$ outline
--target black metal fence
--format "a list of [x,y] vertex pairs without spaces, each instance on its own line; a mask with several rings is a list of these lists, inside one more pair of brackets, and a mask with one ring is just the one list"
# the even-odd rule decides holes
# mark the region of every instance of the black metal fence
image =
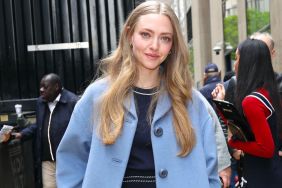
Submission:
[[[128,13],[138,4],[143,1],[127,0],[0,0],[0,129],[3,124],[13,124],[17,121],[14,113],[14,104],[21,103],[24,111],[35,111],[35,101],[39,94],[39,83],[42,76],[53,71],[61,77],[64,87],[80,95],[93,78],[96,73],[97,65],[99,59],[115,49],[117,42],[120,30]],[[31,141],[28,142],[8,143],[0,144],[0,180],[1,187],[17,188],[34,187],[34,181],[33,177]],[[62,50],[58,50],[38,51],[38,45],[50,44],[49,49],[56,44],[76,43],[78,42],[88,42],[88,48],[82,48]],[[35,52],[27,49],[31,46],[35,47]]]
[[[36,98],[39,94],[39,83],[42,76],[47,73],[54,72],[60,75],[64,85],[64,87],[78,94],[82,92],[92,79],[96,72],[97,64],[98,60],[116,48],[119,32],[127,15],[135,5],[143,1],[121,0],[21,0],[0,0],[0,102],[7,100]],[[57,50],[43,51],[28,51],[26,46],[31,45],[66,43],[73,43],[76,42],[88,42],[90,48],[78,49]]]

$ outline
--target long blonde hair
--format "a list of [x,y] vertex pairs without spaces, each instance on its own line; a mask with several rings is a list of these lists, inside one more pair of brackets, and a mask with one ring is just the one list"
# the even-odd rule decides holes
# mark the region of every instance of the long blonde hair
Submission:
[[192,82],[190,74],[188,70],[188,49],[184,41],[179,22],[173,10],[167,4],[156,1],[146,1],[135,8],[131,13],[127,19],[122,30],[118,46],[116,50],[108,57],[102,60],[102,67],[103,77],[108,77],[110,81],[110,85],[109,88],[103,96],[101,103],[101,107],[100,116],[101,114],[100,125],[98,131],[104,144],[113,144],[121,133],[123,127],[125,112],[123,104],[125,100],[129,95],[138,75],[136,64],[132,61],[133,56],[130,44],[130,39],[140,16],[148,14],[161,14],[166,16],[170,19],[173,29],[173,44],[170,55],[167,58],[162,64],[163,69],[162,74],[162,83],[171,98],[172,106],[174,128],[176,133],[177,141],[181,149],[179,156],[185,156],[189,154],[194,146],[196,141],[194,131],[193,131],[186,107],[187,103],[191,98]]

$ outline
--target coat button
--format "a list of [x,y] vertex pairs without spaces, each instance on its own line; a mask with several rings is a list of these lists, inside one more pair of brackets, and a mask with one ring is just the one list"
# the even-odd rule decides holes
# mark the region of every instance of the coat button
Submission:
[[159,176],[162,178],[166,178],[168,174],[168,171],[165,169],[161,169],[159,173]]
[[158,137],[162,136],[163,134],[163,129],[161,127],[157,127],[154,131],[154,135]]

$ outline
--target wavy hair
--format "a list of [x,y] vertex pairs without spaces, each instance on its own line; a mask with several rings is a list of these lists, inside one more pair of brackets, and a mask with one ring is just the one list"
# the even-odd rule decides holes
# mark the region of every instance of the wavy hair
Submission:
[[167,90],[172,102],[173,122],[174,128],[176,133],[177,141],[180,146],[181,150],[178,154],[180,156],[184,156],[188,155],[194,146],[196,141],[194,131],[192,128],[186,107],[188,101],[191,100],[192,82],[191,76],[188,70],[188,50],[181,32],[179,21],[171,7],[164,3],[156,1],[148,1],[141,4],[134,9],[128,17],[121,32],[119,43],[117,49],[109,56],[102,60],[102,77],[107,77],[110,82],[109,88],[103,96],[101,103],[101,109],[100,114],[101,116],[99,129],[98,130],[104,144],[113,144],[121,133],[123,126],[125,111],[123,104],[126,99],[129,95],[134,84],[138,77],[138,72],[136,64],[133,61],[133,53],[130,44],[130,39],[134,32],[135,27],[140,17],[140,16],[150,14],[161,14],[166,16],[170,19],[173,29],[173,44],[171,49],[171,53],[162,64],[162,71],[160,71],[160,77],[162,81],[161,90]]

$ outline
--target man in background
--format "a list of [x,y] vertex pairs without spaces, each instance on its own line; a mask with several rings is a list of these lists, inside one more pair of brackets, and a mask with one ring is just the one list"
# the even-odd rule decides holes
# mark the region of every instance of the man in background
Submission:
[[59,144],[64,134],[68,124],[75,105],[78,99],[78,97],[73,93],[63,88],[61,81],[59,76],[53,73],[49,73],[43,77],[40,83],[40,96],[37,101],[36,114],[36,124],[30,126],[24,129],[20,132],[15,134],[15,138],[24,139],[33,136],[34,140],[34,154],[35,172],[36,188],[56,188],[56,151]]
[[203,87],[199,90],[202,94],[208,101],[213,107],[212,99],[212,95],[211,94],[213,90],[216,86],[216,84],[221,82],[221,73],[218,69],[217,65],[213,63],[209,63],[205,66],[204,75],[204,80]]

